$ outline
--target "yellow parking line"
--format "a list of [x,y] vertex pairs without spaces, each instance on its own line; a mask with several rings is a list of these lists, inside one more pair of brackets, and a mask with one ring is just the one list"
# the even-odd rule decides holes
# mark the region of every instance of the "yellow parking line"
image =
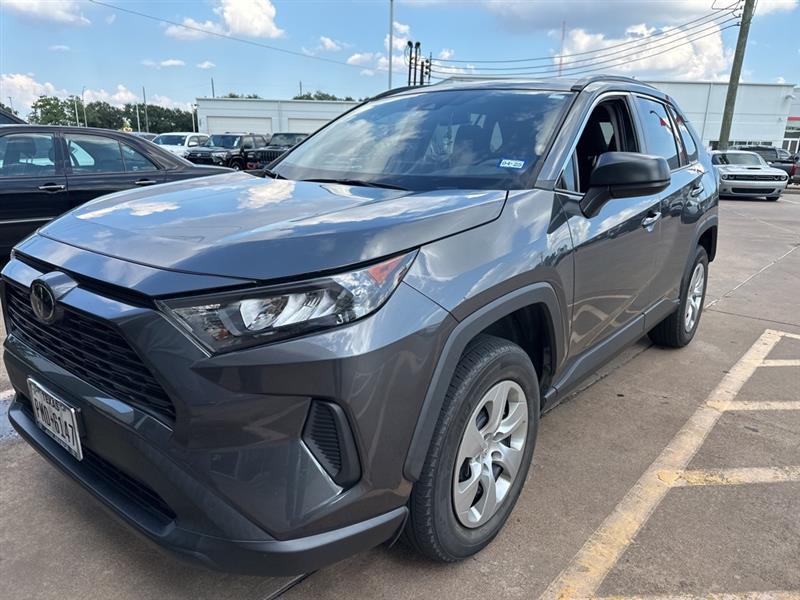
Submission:
[[796,334],[788,332],[780,332],[781,336],[790,338],[800,340],[800,334]]
[[707,398],[665,448],[602,524],[589,538],[570,563],[542,594],[541,600],[560,600],[591,597],[635,536],[670,489],[670,485],[658,477],[660,472],[683,470],[696,453],[728,404],[735,399],[736,395],[781,338],[782,332],[767,329],[725,376]]
[[719,410],[730,411],[761,411],[784,410],[800,410],[800,401],[734,401],[728,403],[723,407],[715,407]]
[[795,367],[800,366],[800,359],[767,359],[763,361],[761,366],[768,367],[775,367],[788,366]]
[[698,595],[685,594],[665,595],[637,595],[625,596],[621,595],[598,597],[594,600],[800,600],[800,592],[788,591],[763,591],[761,592],[709,593]]
[[658,474],[662,481],[674,487],[735,485],[796,482],[800,481],[800,466],[787,466],[783,467],[745,468],[710,469],[706,470],[664,471]]

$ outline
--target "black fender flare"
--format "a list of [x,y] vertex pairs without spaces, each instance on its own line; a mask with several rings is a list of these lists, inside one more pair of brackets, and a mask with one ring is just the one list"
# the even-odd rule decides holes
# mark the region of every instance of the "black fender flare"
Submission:
[[558,365],[564,355],[564,344],[562,312],[556,292],[549,283],[539,282],[521,288],[498,298],[470,314],[458,323],[446,340],[427,390],[426,395],[414,431],[404,466],[404,475],[410,482],[418,479],[425,461],[437,421],[450,383],[458,363],[468,343],[478,334],[491,324],[521,308],[535,304],[543,304],[549,313],[550,334],[554,347],[553,366]]
[[[698,245],[703,234],[711,228],[718,228],[718,214],[711,214],[698,225],[694,234],[690,248],[694,249]],[[685,271],[690,268],[690,264],[694,256],[694,250],[692,250],[687,258],[687,263],[685,269]],[[715,250],[717,236],[715,234],[714,239]],[[709,261],[713,260],[713,256],[709,255]]]

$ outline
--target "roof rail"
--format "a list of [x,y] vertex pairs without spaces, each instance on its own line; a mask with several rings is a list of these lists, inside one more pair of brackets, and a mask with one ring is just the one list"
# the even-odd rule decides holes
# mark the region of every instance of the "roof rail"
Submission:
[[368,98],[368,101],[370,101],[382,98],[406,91],[410,90],[423,88],[429,86],[423,86],[418,85],[414,86],[405,86],[389,89]]
[[590,84],[598,82],[611,81],[616,81],[630,83],[634,83],[655,89],[654,86],[640,80],[633,78],[624,76],[604,75],[601,74],[588,76],[579,80],[571,87],[571,91],[577,92],[581,91]]

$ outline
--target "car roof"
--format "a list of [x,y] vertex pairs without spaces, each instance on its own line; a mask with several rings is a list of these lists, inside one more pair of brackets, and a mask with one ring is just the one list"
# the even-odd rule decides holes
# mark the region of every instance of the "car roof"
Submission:
[[733,149],[728,150],[713,150],[710,154],[738,154],[753,155],[760,156],[756,152],[745,150]]
[[200,132],[187,132],[173,131],[171,132],[164,132],[157,135],[207,135]]

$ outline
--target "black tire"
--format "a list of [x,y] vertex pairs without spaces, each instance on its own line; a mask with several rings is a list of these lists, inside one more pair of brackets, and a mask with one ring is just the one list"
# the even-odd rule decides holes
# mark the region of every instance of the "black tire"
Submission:
[[[708,258],[705,248],[698,246],[695,251],[694,259],[691,264],[682,281],[680,302],[676,310],[652,329],[648,334],[650,339],[659,346],[678,348],[688,345],[692,340],[698,328],[704,304],[708,279]],[[685,316],[689,299],[689,290],[692,276],[698,264],[703,264],[704,277],[700,307],[691,328],[687,330],[685,323]]]
[[778,201],[780,197],[780,195],[774,195],[772,196],[767,196],[766,199],[770,201]]
[[[403,538],[407,544],[422,554],[437,561],[452,562],[472,556],[490,543],[502,528],[511,512],[523,487],[532,458],[538,428],[540,403],[537,374],[527,354],[517,345],[500,338],[481,334],[468,346],[460,360],[447,393],[420,478],[415,484],[409,502],[410,515],[405,528]],[[481,525],[471,528],[464,526],[457,517],[453,497],[453,486],[456,475],[456,459],[466,427],[486,392],[498,383],[507,380],[517,383],[524,392],[527,406],[527,431],[519,469],[493,515]]]
[[230,168],[237,171],[242,170],[243,166],[242,162],[241,161],[237,159],[230,162]]

